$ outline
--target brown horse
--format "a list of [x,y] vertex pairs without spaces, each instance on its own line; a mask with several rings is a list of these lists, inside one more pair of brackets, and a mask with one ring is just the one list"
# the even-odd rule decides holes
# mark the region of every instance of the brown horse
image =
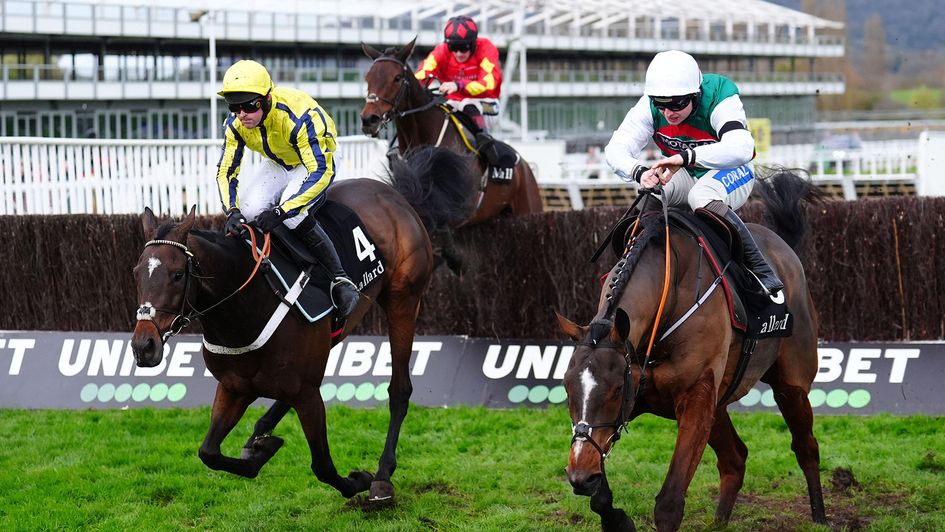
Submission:
[[[437,101],[434,97],[415,77],[407,62],[414,50],[415,39],[399,49],[390,48],[382,52],[362,43],[363,52],[374,61],[365,78],[367,82],[367,101],[361,113],[362,130],[367,135],[376,137],[383,125],[394,120],[399,150],[403,155],[421,146],[442,146],[463,154],[470,154],[470,149],[452,122],[449,109]],[[496,183],[484,178],[477,194],[476,207],[464,224],[471,225],[483,222],[503,213],[517,215],[541,212],[543,208],[539,189],[534,175],[526,160],[519,158],[510,183]],[[479,175],[485,175],[485,168],[476,156],[470,160]]]
[[[208,369],[218,381],[209,430],[198,454],[207,467],[253,478],[284,442],[270,433],[291,407],[296,410],[311,451],[311,466],[317,478],[349,497],[370,488],[370,501],[390,501],[395,493],[390,479],[396,467],[396,447],[412,390],[408,364],[411,356],[416,320],[434,267],[431,245],[422,218],[437,223],[451,223],[464,212],[462,205],[447,203],[460,195],[429,189],[424,197],[435,200],[413,205],[391,186],[371,179],[342,180],[331,186],[327,197],[353,210],[377,246],[385,266],[379,282],[369,284],[338,341],[357,325],[374,301],[385,313],[388,319],[392,374],[389,389],[390,424],[377,472],[353,471],[346,477],[339,476],[329,453],[325,406],[319,391],[333,341],[330,314],[311,324],[295,312],[290,312],[267,341],[253,342],[281,303],[262,276],[253,276],[254,262],[241,239],[225,238],[221,233],[196,230],[194,209],[179,224],[167,223],[159,226],[150,208],[142,216],[145,237],[148,241],[134,270],[140,307],[131,345],[138,365],[151,368],[162,361],[164,342],[192,319],[199,319],[204,329],[204,358]],[[221,443],[258,397],[274,398],[276,402],[258,422],[239,459],[222,455]],[[461,156],[436,148],[418,152],[414,157],[394,168],[394,183],[399,174],[450,169],[450,179],[432,180],[450,188],[457,180],[454,167],[462,164]],[[208,344],[218,346],[250,346],[246,354],[216,354],[207,349]]]
[[[759,379],[772,387],[779,408],[792,434],[792,448],[806,479],[813,521],[826,524],[819,468],[819,446],[812,432],[813,412],[807,396],[818,368],[817,319],[801,262],[780,234],[799,242],[807,227],[799,202],[817,195],[811,185],[793,174],[783,171],[771,177],[771,183],[760,182],[768,216],[777,226],[777,232],[752,224],[753,235],[785,284],[785,298],[795,320],[791,337],[760,339],[735,390],[728,390],[736,375],[743,336],[732,328],[725,296],[721,290],[711,294],[682,324],[648,351],[648,345],[684,316],[715,280],[705,273],[706,263],[698,242],[687,234],[671,230],[669,249],[665,249],[663,221],[658,215],[650,218],[656,222],[645,226],[622,259],[612,268],[600,296],[599,310],[589,326],[580,326],[558,315],[560,328],[578,343],[564,379],[574,434],[566,471],[575,494],[591,496],[591,509],[601,515],[603,530],[634,530],[632,520],[614,504],[603,463],[629,421],[646,412],[677,420],[678,435],[667,475],[655,502],[655,523],[658,530],[677,531],[682,520],[686,492],[708,442],[716,453],[721,481],[716,521],[728,521],[744,477],[747,448],[734,429],[725,407],[747,393]],[[663,311],[659,313],[665,285],[668,290]]]

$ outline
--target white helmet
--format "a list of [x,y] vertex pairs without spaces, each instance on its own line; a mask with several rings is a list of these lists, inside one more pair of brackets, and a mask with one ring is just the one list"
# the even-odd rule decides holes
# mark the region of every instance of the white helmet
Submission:
[[702,75],[696,60],[690,55],[684,52],[676,50],[669,50],[657,54],[650,63],[646,72],[644,93],[646,96],[665,97],[681,96],[696,93],[700,90]]

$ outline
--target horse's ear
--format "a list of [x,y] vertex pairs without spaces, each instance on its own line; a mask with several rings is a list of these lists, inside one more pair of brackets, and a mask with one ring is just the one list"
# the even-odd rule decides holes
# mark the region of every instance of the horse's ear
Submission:
[[627,313],[623,309],[618,307],[615,313],[615,320],[614,331],[618,338],[619,342],[625,342],[630,332],[630,319]]
[[363,42],[361,44],[363,52],[370,58],[374,60],[381,56],[382,52],[379,51],[370,45]]
[[158,223],[153,211],[149,207],[145,207],[144,211],[140,216],[143,228],[144,236],[146,241],[152,240],[156,231]]
[[554,312],[557,318],[560,330],[573,340],[576,341],[580,341],[587,334],[588,327],[582,327],[563,316],[556,311]]
[[414,37],[414,39],[405,45],[396,53],[396,57],[402,62],[406,63],[413,53],[417,37]]
[[186,216],[182,220],[177,229],[177,234],[180,242],[185,244],[187,235],[194,226],[196,219],[196,205],[194,205]]

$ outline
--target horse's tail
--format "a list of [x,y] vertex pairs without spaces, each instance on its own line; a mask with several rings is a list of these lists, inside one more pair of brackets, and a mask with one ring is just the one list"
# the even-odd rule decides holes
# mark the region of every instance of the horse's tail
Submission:
[[431,146],[417,149],[400,158],[393,158],[391,162],[391,184],[408,202],[418,214],[429,234],[433,234],[436,230],[446,226],[455,226],[469,218],[475,206],[477,180],[467,157],[445,148]]
[[766,224],[771,228],[793,249],[802,241],[809,227],[806,212],[800,204],[804,201],[815,203],[822,201],[826,194],[809,180],[801,176],[802,170],[797,171],[778,167],[773,167],[764,179],[758,180],[756,184],[766,208],[764,215]]

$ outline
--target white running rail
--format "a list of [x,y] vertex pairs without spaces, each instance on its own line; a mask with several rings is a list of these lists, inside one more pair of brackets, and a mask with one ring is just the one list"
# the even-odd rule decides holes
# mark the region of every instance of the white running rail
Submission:
[[[141,213],[146,205],[161,214],[182,215],[194,204],[201,215],[222,212],[215,177],[222,141],[202,140],[168,140],[47,139],[43,138],[0,137],[0,214],[120,214]],[[386,145],[384,141],[358,136],[340,138],[336,168],[340,179],[351,177],[381,177],[378,161],[383,161]],[[250,175],[260,156],[248,150],[240,174]]]
[[[137,214],[147,205],[156,212],[180,216],[195,204],[199,214],[213,214],[221,211],[215,176],[221,143],[213,140],[166,140],[53,139],[18,137],[0,137],[0,214]],[[811,145],[774,146],[758,163],[809,169],[815,182],[840,184],[847,199],[856,199],[856,184],[863,182],[912,183],[923,193],[917,169],[924,167],[919,160],[920,141],[907,140],[865,143],[862,152],[835,157],[831,154],[817,155]],[[592,162],[584,155],[563,155],[564,147],[560,142],[557,158],[543,156],[551,164],[537,165],[539,185],[545,187],[568,187],[573,208],[582,208],[580,189],[626,186],[598,157]],[[338,179],[357,177],[383,178],[386,142],[361,136],[340,137],[336,161]],[[241,173],[248,176],[260,156],[248,150]],[[552,148],[553,141],[536,143],[543,148]]]

